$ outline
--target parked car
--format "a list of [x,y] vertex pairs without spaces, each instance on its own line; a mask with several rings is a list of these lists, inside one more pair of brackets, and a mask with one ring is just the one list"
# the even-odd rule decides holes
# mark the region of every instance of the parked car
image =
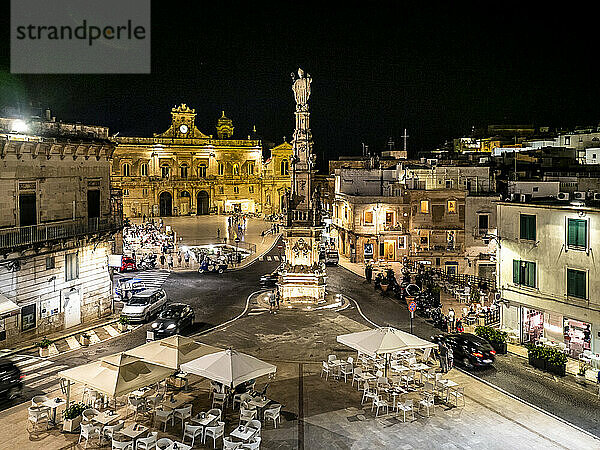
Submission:
[[124,305],[121,315],[128,318],[132,322],[146,322],[153,316],[163,309],[167,302],[167,297],[166,292],[162,289],[146,289],[132,296],[132,298]]
[[327,250],[325,254],[325,265],[333,265],[337,266],[339,262],[339,255],[337,251],[335,250]]
[[480,337],[470,333],[451,333],[453,334],[439,335],[433,338],[434,342],[439,343],[441,339],[448,346],[452,347],[454,362],[467,368],[491,366],[494,362],[496,353],[488,341]]
[[0,358],[0,397],[12,400],[21,395],[23,387],[22,381],[24,377],[19,368],[11,361],[4,358]]
[[213,260],[206,258],[200,263],[198,270],[199,273],[212,272],[222,273],[226,270],[228,266],[226,262]]
[[183,303],[173,303],[166,306],[160,313],[157,318],[151,325],[154,339],[159,339],[181,333],[184,331],[188,331],[192,328],[195,318],[194,312],[191,306]]
[[115,294],[121,301],[126,302],[134,295],[146,289],[145,284],[139,279],[132,277],[123,277],[116,280],[115,287]]
[[133,271],[137,270],[136,264],[135,260],[131,257],[123,256],[122,259],[121,266],[119,270],[121,272],[129,271],[129,270]]

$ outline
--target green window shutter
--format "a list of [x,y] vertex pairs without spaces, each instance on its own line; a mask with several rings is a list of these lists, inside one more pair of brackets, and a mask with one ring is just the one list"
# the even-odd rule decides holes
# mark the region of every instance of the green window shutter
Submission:
[[536,215],[520,214],[520,239],[532,240],[536,239]]
[[520,261],[518,260],[513,260],[513,283],[516,284],[520,284],[520,275],[519,277],[520,271]]
[[568,219],[567,242],[568,245],[574,247],[587,248],[587,221],[578,219]]
[[525,269],[526,275],[526,280],[524,284],[529,287],[536,287],[536,264],[533,262],[527,262],[526,265]]
[[583,271],[572,269],[567,269],[567,295],[570,296],[585,299],[586,297],[586,275],[585,271]]

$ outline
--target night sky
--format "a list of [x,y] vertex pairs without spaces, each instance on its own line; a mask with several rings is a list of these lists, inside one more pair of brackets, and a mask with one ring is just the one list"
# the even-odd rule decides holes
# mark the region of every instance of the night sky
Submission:
[[594,125],[600,122],[598,60],[596,25],[586,11],[512,8],[484,9],[439,8],[424,2],[421,11],[363,1],[362,8],[353,7],[351,2],[314,8],[310,2],[281,2],[285,10],[250,2],[245,7],[219,2],[219,8],[199,1],[195,10],[190,2],[152,2],[152,75],[9,75],[8,14],[3,17],[0,58],[1,106],[32,101],[51,108],[57,119],[105,125],[121,135],[150,136],[169,127],[170,107],[183,102],[196,109],[198,128],[206,134],[216,134],[214,127],[222,109],[234,122],[237,137],[245,137],[255,124],[263,139],[280,143],[284,136],[291,137],[294,124],[290,73],[300,66],[312,75],[311,116],[315,150],[320,159],[361,153],[361,141],[381,150],[390,135],[400,147],[402,130],[408,128],[410,151],[431,150],[446,140],[468,133],[471,127],[495,123],[529,123],[554,126]]

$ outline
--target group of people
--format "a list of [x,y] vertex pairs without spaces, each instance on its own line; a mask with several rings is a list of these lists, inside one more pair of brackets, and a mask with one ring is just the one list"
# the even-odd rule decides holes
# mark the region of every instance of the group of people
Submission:
[[270,306],[269,310],[270,314],[276,314],[279,309],[280,305],[280,294],[278,289],[276,289],[274,293],[269,294],[269,306]]
[[440,362],[441,369],[443,373],[447,373],[449,371],[453,368],[454,360],[453,352],[452,347],[447,345],[441,340],[438,345],[438,355]]
[[123,230],[123,238],[124,248],[133,251],[137,249],[159,249],[163,254],[174,247],[174,234],[163,231],[164,223],[161,218],[157,223],[152,218],[151,221],[139,224],[131,224]]

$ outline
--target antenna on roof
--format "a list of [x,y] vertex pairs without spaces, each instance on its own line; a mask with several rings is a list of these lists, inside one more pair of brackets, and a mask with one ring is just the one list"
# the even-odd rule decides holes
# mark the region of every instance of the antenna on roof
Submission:
[[407,139],[409,136],[407,134],[407,130],[405,127],[404,132],[404,133],[402,137],[403,139],[403,149],[405,153],[407,150]]

